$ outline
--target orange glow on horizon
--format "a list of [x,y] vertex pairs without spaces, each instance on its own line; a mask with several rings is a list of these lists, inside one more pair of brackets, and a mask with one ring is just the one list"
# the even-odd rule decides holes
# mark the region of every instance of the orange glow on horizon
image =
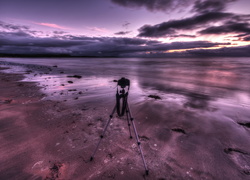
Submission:
[[250,42],[246,42],[238,41],[233,44],[227,45],[222,45],[214,47],[195,48],[181,49],[174,49],[165,51],[164,53],[171,53],[178,52],[182,52],[190,50],[201,50],[205,49],[203,50],[216,49],[226,48],[233,47],[237,47],[250,45]]
[[173,49],[165,51],[163,52],[166,53],[182,52],[190,50],[196,50],[201,49],[199,50],[205,49],[203,50],[216,49],[232,47],[237,47],[250,45],[250,42],[248,41],[243,41],[236,37],[237,34],[228,34],[226,35],[210,35],[200,36],[192,39],[192,41],[190,41],[190,38],[188,37],[178,37],[174,39],[172,38],[167,37],[165,38],[158,38],[158,42],[159,41],[163,43],[170,44],[176,42],[185,42],[205,41],[213,43],[220,43],[222,44],[217,46],[211,47],[201,47],[182,49]]

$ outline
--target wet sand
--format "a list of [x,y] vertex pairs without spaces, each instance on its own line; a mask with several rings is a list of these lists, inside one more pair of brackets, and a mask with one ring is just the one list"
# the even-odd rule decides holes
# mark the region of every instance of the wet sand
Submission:
[[0,179],[87,179],[91,180],[100,179],[155,179],[159,180],[170,179],[246,179],[250,178],[250,138],[249,119],[242,119],[229,114],[226,116],[217,110],[217,106],[209,106],[197,108],[199,104],[187,103],[183,106],[174,101],[166,103],[165,100],[146,97],[146,100],[131,104],[145,157],[149,170],[149,176],[145,176],[144,168],[135,139],[130,140],[127,124],[124,118],[114,117],[93,162],[88,161],[98,141],[113,106],[111,102],[106,106],[100,106],[98,99],[86,104],[67,104],[62,100],[50,100],[45,96],[35,82],[22,82],[24,75],[0,73],[0,145]]
[[[2,165],[0,168],[0,179],[126,179],[130,178],[143,179],[144,169],[134,141],[128,139],[128,133],[122,134],[123,129],[122,121],[116,124],[111,124],[111,129],[107,133],[108,138],[104,140],[99,149],[94,161],[90,162],[90,157],[98,141],[99,134],[106,123],[107,112],[99,112],[96,104],[91,107],[72,108],[60,102],[42,99],[46,96],[40,92],[36,84],[32,82],[19,82],[24,77],[21,75],[0,73],[1,86],[0,105],[0,129],[1,138],[0,161]],[[118,121],[115,117],[114,121]]]

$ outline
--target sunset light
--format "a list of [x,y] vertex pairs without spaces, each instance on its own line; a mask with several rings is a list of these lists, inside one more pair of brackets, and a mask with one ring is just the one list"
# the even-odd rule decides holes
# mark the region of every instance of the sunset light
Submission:
[[[144,54],[149,51],[158,51],[165,52],[163,56],[168,53],[175,52],[187,53],[186,55],[190,56],[190,50],[201,51],[209,50],[210,53],[214,49],[239,47],[246,52],[240,52],[239,56],[249,56],[250,32],[249,12],[244,7],[249,6],[249,1],[243,0],[228,0],[224,1],[216,0],[209,1],[203,0],[194,0],[162,1],[154,0],[155,3],[149,4],[134,0],[125,1],[121,0],[94,0],[90,2],[84,1],[72,5],[65,1],[62,3],[57,4],[57,12],[53,3],[46,2],[47,7],[40,1],[35,7],[32,0],[29,4],[18,3],[14,6],[10,6],[7,1],[2,1],[0,5],[2,8],[0,22],[0,30],[6,43],[18,37],[20,45],[16,48],[14,44],[6,46],[0,49],[0,53],[5,54],[14,54],[23,42],[23,48],[18,50],[18,54],[26,54],[31,51],[39,53],[54,54],[52,46],[49,52],[46,48],[53,42],[61,41],[55,45],[57,49],[61,49],[61,52],[74,52],[66,55],[73,56],[101,56],[98,52],[102,52],[102,56],[111,56],[126,57],[127,55],[136,57],[140,54]],[[26,40],[35,46],[25,46]],[[232,56],[224,52],[222,56]],[[43,46],[35,47],[38,42]],[[108,49],[115,49],[111,54]],[[175,45],[181,43],[181,48]],[[23,11],[18,7],[22,7]],[[242,11],[238,10],[242,7]]]

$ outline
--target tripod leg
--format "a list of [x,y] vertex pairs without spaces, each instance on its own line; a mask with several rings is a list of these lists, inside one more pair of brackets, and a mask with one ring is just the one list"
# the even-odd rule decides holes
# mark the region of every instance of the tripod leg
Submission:
[[141,143],[140,143],[138,135],[135,124],[134,123],[134,118],[132,117],[130,109],[128,103],[127,104],[127,108],[128,114],[132,124],[134,131],[137,142],[140,152],[143,162],[146,174],[147,176],[149,173],[149,171],[147,167],[143,153],[141,146]]
[[128,126],[130,135],[130,139],[132,139],[131,128],[130,127],[131,125],[129,121],[129,116],[127,108],[126,110],[126,114]]
[[113,110],[107,123],[103,131],[101,137],[100,135],[100,139],[91,157],[90,156],[90,161],[92,161],[93,160],[98,148],[100,144],[102,139],[103,139],[104,136],[108,126],[109,126],[111,119],[112,121],[113,115],[114,114],[116,109],[116,104]]

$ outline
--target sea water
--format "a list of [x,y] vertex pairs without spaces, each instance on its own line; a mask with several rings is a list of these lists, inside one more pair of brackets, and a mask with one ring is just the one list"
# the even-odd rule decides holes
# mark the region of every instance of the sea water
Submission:
[[[135,94],[138,100],[142,97],[146,97],[151,94],[160,96],[162,99],[167,98],[176,98],[176,101],[182,99],[185,104],[195,108],[205,108],[211,102],[216,102],[235,105],[249,108],[250,104],[250,58],[175,58],[171,59],[161,58],[1,58],[2,64],[5,62],[11,62],[12,68],[19,67],[16,71],[22,72],[26,72],[29,67],[33,73],[31,77],[27,75],[27,80],[38,81],[41,85],[46,86],[49,93],[55,92],[64,89],[78,89],[82,91],[88,91],[94,96],[101,96],[110,93],[115,93],[116,83],[112,80],[117,80],[123,76],[131,80],[131,94]],[[70,75],[79,75],[83,77],[79,79],[69,78]],[[75,81],[71,85],[67,82],[71,80]],[[21,66],[26,69],[20,69]],[[39,66],[43,68],[38,69]]]

